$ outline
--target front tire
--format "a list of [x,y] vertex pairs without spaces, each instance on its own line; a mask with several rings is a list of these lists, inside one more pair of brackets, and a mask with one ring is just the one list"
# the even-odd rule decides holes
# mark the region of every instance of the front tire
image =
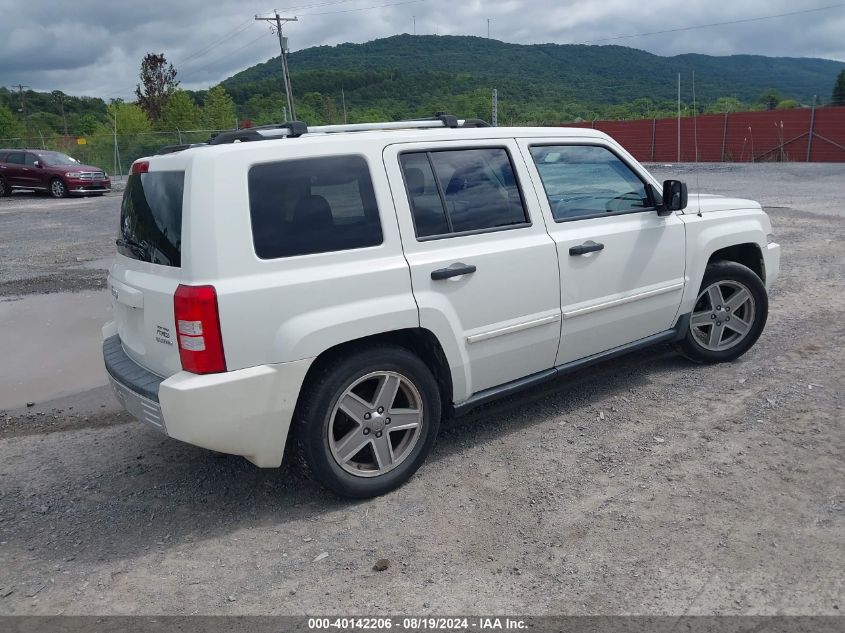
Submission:
[[403,347],[385,346],[352,354],[324,364],[311,375],[297,407],[294,430],[296,446],[300,456],[320,484],[346,498],[369,498],[384,494],[402,485],[417,471],[431,450],[436,439],[441,415],[440,396],[436,382],[429,368],[413,353]]
[[67,196],[67,188],[64,182],[59,178],[55,178],[50,181],[49,188],[49,192],[51,197],[59,199]]
[[7,182],[4,178],[0,177],[0,197],[4,197],[11,196],[11,186],[9,186]]
[[748,351],[755,343],[764,329],[768,314],[768,297],[764,284],[754,271],[739,263],[728,261],[718,261],[708,264],[685,338],[678,345],[679,351],[688,358],[696,362],[711,363],[732,361]]

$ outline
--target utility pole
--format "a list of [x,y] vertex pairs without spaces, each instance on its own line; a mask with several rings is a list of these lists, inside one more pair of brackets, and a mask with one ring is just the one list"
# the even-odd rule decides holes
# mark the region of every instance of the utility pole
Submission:
[[416,17],[414,14],[413,19],[413,35],[416,36]]
[[490,39],[490,25],[491,21],[489,17],[487,20],[487,39]]
[[117,100],[113,100],[113,115],[114,119],[113,121],[114,125],[113,130],[114,156],[114,169],[113,174],[115,173],[122,178],[122,169],[119,148],[117,134],[117,121],[118,105]]
[[278,35],[281,54],[280,55],[283,77],[283,81],[287,98],[287,109],[290,113],[290,120],[296,120],[288,63],[288,42],[286,37],[284,37],[282,31],[283,23],[299,21],[297,17],[282,17],[275,11],[273,17],[263,17],[256,15],[254,20],[259,21],[273,22],[276,25],[271,25],[271,30]]
[[[19,94],[21,103],[21,107],[17,111],[21,112],[24,120],[25,130],[25,136],[28,137],[29,131],[27,115],[26,113],[25,98],[23,90],[30,87],[20,84],[13,87],[18,89]],[[26,146],[26,138],[24,143]]]
[[345,91],[343,87],[342,88],[342,102],[344,121],[345,125],[348,121],[347,112],[347,108],[345,98]]
[[64,105],[65,96],[63,92],[57,90],[52,92],[52,95],[59,105],[63,122],[64,136],[67,137],[68,133],[67,120]]
[[493,127],[498,127],[498,93],[497,89],[493,89],[492,98],[492,118],[491,123]]
[[677,128],[678,162],[682,161],[681,160],[681,75],[679,72],[678,77],[678,93],[677,116]]
[[817,95],[814,95],[813,99],[811,112],[810,125],[808,135],[808,143],[806,157],[806,161],[809,162],[811,157],[813,136],[814,136],[814,127],[815,121],[816,107]]

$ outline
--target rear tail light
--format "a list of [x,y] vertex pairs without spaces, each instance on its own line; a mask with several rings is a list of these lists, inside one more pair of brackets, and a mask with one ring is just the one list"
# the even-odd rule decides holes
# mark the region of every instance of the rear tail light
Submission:
[[132,174],[140,174],[149,172],[149,161],[137,161],[132,164],[131,171]]
[[216,292],[213,286],[195,286],[179,285],[174,296],[174,312],[180,357],[183,370],[198,374],[220,373],[226,371],[226,366],[220,326]]

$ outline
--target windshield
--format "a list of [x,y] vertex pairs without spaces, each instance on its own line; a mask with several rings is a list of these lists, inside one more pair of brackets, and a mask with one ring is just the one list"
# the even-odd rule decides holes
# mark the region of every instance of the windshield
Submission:
[[39,156],[46,165],[56,166],[67,165],[78,165],[80,162],[65,154],[57,152],[40,152]]
[[164,171],[129,175],[121,207],[120,238],[117,243],[119,252],[126,257],[167,266],[181,267],[181,236],[184,171]]

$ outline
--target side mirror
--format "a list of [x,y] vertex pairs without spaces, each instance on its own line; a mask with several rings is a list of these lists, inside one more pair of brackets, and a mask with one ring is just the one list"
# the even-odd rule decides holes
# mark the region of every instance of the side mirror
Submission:
[[666,180],[663,184],[662,204],[658,209],[659,215],[668,215],[673,212],[685,209],[688,203],[688,191],[686,183],[676,180]]
[[38,168],[43,168],[42,162],[37,160],[33,162],[33,165]]

